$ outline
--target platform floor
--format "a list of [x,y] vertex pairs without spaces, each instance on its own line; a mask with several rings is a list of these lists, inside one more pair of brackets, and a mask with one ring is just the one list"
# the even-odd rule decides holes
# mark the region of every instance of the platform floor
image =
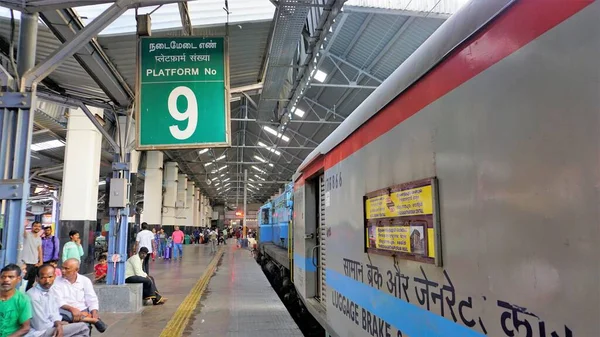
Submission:
[[[274,336],[299,337],[303,336],[299,329],[274,291],[259,266],[253,259],[248,250],[237,248],[233,240],[224,249],[224,254],[214,274],[210,280],[196,308],[191,314],[182,336],[220,336],[251,337],[258,336],[265,337]],[[182,261],[169,261],[157,260],[151,264],[150,270],[156,281],[160,292],[169,299],[163,306],[147,306],[141,314],[113,314],[101,313],[101,317],[109,326],[109,330],[104,334],[113,337],[160,336],[163,330],[172,319],[176,319],[174,315],[180,305],[193,290],[213,258],[208,245],[189,245],[184,247],[184,257]]]

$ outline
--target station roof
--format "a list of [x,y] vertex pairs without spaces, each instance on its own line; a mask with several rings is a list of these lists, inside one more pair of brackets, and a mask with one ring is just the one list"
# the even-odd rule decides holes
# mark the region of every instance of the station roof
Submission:
[[[178,162],[180,167],[211,200],[235,202],[243,196],[243,169],[247,168],[254,187],[248,189],[249,200],[262,203],[276,192],[292,175],[308,154],[322,141],[383,81],[427,39],[466,0],[348,0],[328,31],[322,45],[316,47],[315,70],[307,76],[308,86],[303,87],[296,104],[290,107],[291,120],[283,128],[280,120],[263,118],[258,110],[270,54],[270,41],[277,27],[273,19],[277,12],[270,0],[229,0],[230,12],[229,18],[231,87],[244,91],[244,95],[237,93],[231,100],[232,134],[232,147],[225,149],[166,151],[167,157]],[[121,93],[115,92],[89,71],[86,55],[67,59],[44,83],[44,92],[77,98],[94,105],[123,107],[116,98]],[[134,10],[129,11],[105,29],[95,41],[123,81],[121,94],[134,87],[136,66]],[[108,4],[75,8],[58,16],[43,12],[39,30],[36,61],[40,62],[62,44],[59,18],[70,13],[78,17],[80,28],[97,16]],[[207,36],[224,35],[227,16],[223,9],[223,0],[200,0],[188,2],[194,35]],[[38,110],[33,144],[59,139],[64,140],[66,123],[64,111],[42,107]],[[177,4],[140,8],[139,13],[155,11],[152,15],[153,36],[174,36],[182,34],[180,17]],[[34,152],[33,169],[59,166],[64,156],[64,146]],[[7,56],[12,32],[10,14],[3,7],[0,11],[0,52]],[[103,173],[109,170],[110,155],[106,150],[103,155]],[[51,181],[61,181],[62,174],[58,171],[44,176]],[[18,41],[18,15],[15,16],[14,41]],[[0,58],[6,66],[7,58]]]

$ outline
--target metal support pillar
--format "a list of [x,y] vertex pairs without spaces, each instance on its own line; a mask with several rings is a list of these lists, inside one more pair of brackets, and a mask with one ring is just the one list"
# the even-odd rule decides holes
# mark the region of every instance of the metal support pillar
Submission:
[[[29,181],[30,163],[30,151],[33,127],[35,96],[31,93],[10,92],[10,87],[0,88],[0,210],[3,220],[3,227],[1,225],[0,266],[18,262],[18,255],[22,245],[26,207],[30,189]],[[35,62],[37,31],[37,15],[22,13],[21,21],[17,70],[21,76],[33,66]]]
[[243,204],[244,202],[243,211],[243,238],[246,239],[247,237],[247,227],[246,220],[247,214],[246,216],[247,208],[247,189],[248,177],[248,173],[247,169],[244,169],[244,191]]
[[[128,257],[127,250],[127,239],[130,210],[131,205],[128,203],[125,208],[117,208],[111,207],[109,210],[109,231],[108,264],[107,284],[112,285],[120,285],[125,283],[125,263]],[[125,162],[121,162],[118,154],[114,154],[114,161],[112,166],[113,170],[113,174],[112,178],[117,178],[126,179],[128,190],[127,200],[131,200],[131,194],[136,192],[131,190],[130,182],[131,176],[130,160],[131,156],[128,152],[125,157]]]
[[39,15],[36,13],[31,14],[27,13],[21,13],[21,18],[17,56],[17,73],[21,76],[35,66],[35,53],[37,41],[37,28]]
[[23,92],[27,89],[31,88],[35,89],[36,85],[53,71],[60,66],[62,62],[75,53],[80,50],[83,45],[88,42],[120,16],[121,14],[125,12],[134,1],[132,0],[119,0],[114,3],[80,31],[58,48],[43,61],[29,71],[21,79],[20,87]]

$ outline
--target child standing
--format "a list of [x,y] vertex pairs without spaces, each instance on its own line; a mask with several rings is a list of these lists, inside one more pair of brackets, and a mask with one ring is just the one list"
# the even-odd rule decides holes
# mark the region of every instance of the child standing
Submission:
[[173,247],[173,241],[171,237],[170,236],[167,240],[166,246],[164,252],[164,259],[166,260],[170,260]]
[[106,283],[107,269],[107,258],[105,255],[101,255],[98,260],[98,265],[97,263],[94,267],[95,271],[95,283]]

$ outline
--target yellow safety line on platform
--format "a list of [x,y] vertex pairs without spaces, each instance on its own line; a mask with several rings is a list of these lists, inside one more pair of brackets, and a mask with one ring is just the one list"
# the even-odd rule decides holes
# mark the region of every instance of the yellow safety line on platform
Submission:
[[182,336],[183,332],[201,297],[215,271],[220,258],[223,256],[225,247],[221,247],[211,261],[204,273],[173,315],[167,325],[163,330],[159,337],[178,337]]

